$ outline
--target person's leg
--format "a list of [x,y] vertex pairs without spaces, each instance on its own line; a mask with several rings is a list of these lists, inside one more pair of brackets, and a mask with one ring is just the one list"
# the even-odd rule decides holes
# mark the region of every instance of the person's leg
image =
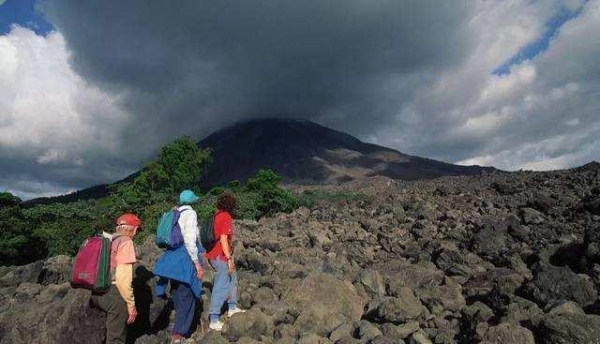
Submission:
[[175,287],[171,287],[175,309],[175,323],[172,332],[173,335],[178,335],[187,336],[189,332],[194,316],[196,305],[196,299],[191,289],[188,285],[181,283],[177,283]]
[[170,280],[170,288],[173,305],[175,312],[175,322],[171,331],[172,339],[181,339],[183,334],[179,331],[178,325],[178,321],[182,314],[185,307],[185,302],[183,293],[183,289],[178,281]]
[[128,315],[126,304],[115,286],[111,286],[110,290],[106,294],[102,296],[102,301],[100,302],[105,309],[107,314],[106,319],[107,336],[106,343],[109,344],[120,344],[125,343],[126,337],[126,323]]
[[230,277],[227,271],[227,263],[220,260],[216,259],[210,261],[212,266],[216,269],[213,283],[212,294],[209,309],[210,321],[214,322],[218,321],[221,311],[222,306],[228,297],[229,291]]
[[238,282],[237,273],[235,270],[230,276],[230,282],[229,286],[228,299],[227,301],[229,310],[233,310],[237,308],[238,296]]

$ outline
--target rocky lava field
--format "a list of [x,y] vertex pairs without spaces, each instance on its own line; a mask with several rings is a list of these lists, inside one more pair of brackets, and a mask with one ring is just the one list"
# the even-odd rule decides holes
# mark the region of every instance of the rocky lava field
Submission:
[[[353,181],[337,186],[318,187],[331,192],[350,192],[366,194],[367,198],[318,202],[314,206],[254,222],[236,221],[236,255],[240,284],[240,306],[250,311],[227,320],[223,333],[207,331],[206,312],[211,284],[211,274],[205,275],[202,315],[188,343],[439,343],[600,343],[600,164],[592,163],[577,169],[552,172],[498,172],[466,177],[446,177],[428,181],[404,182],[378,177]],[[103,343],[104,315],[88,306],[89,291],[70,289],[67,282],[70,259],[63,255],[24,266],[0,268],[0,343]],[[168,325],[173,316],[170,301],[152,297],[153,277],[150,271],[160,252],[149,238],[138,250],[139,260],[134,283],[140,316],[130,334],[136,343],[168,343]]]

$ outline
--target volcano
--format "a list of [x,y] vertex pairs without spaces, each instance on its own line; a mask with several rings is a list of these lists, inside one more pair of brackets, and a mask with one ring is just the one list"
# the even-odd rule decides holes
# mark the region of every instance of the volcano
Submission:
[[208,187],[234,180],[244,181],[262,168],[272,169],[281,176],[284,183],[303,184],[322,184],[337,183],[365,177],[382,176],[403,180],[431,179],[443,176],[460,175],[474,175],[493,168],[476,166],[461,166],[405,154],[396,150],[364,142],[348,134],[333,130],[306,120],[274,119],[264,119],[241,123],[215,132],[198,143],[199,147],[213,149],[214,162],[203,182],[203,186]]

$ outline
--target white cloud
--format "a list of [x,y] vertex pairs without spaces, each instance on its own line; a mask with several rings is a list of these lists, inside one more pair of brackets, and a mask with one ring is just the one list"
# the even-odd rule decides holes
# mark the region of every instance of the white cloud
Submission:
[[[106,158],[118,157],[120,127],[128,121],[128,115],[120,109],[117,98],[89,84],[73,71],[69,63],[69,55],[64,38],[60,33],[52,32],[45,36],[39,36],[29,29],[14,25],[10,32],[0,37],[0,160],[5,165],[8,160],[13,165],[24,165],[40,170],[53,185],[51,189],[65,191],[73,188],[58,185],[72,185],[73,181],[64,180],[72,176],[61,176],[66,169],[88,175],[79,177],[92,184],[107,181],[104,173],[89,174],[94,164]],[[37,182],[25,170],[13,172],[27,183]],[[8,175],[10,168],[6,167],[0,181],[10,179],[15,183],[15,176]],[[18,194],[27,194],[18,187],[7,185]],[[60,171],[51,168],[58,167]]]
[[[425,1],[408,3],[386,0],[375,6],[359,1],[346,1],[343,6],[324,5],[323,1],[288,1],[278,7],[265,0],[233,7],[209,1],[183,0],[178,8],[165,4],[149,7],[141,0],[128,2],[118,8],[84,1],[44,1],[46,15],[60,31],[43,37],[18,26],[0,38],[0,185],[21,185],[14,180],[43,181],[36,190],[66,190],[121,178],[159,145],[183,133],[199,137],[238,120],[273,115],[309,118],[403,152],[464,164],[493,165],[503,169],[543,169],[571,167],[600,157],[600,96],[600,0],[496,1],[479,0],[440,5]],[[583,5],[581,13],[561,27],[547,49],[534,58],[510,67],[510,74],[496,75],[492,72],[545,33],[548,21],[566,8],[575,11]]]
[[[458,68],[435,78],[428,87],[421,87],[408,106],[419,120],[417,124],[407,123],[390,129],[379,142],[393,144],[400,135],[405,146],[395,146],[411,153],[433,157],[460,164],[492,165],[504,169],[550,169],[571,167],[600,159],[600,146],[594,144],[600,131],[600,64],[600,8],[600,1],[594,0],[586,3],[580,15],[568,22],[561,28],[548,49],[535,58],[511,67],[510,74],[496,75],[491,72],[522,47],[530,43],[542,34],[547,20],[558,12],[562,4],[549,2],[480,2],[481,11],[471,22],[471,30],[477,32],[470,52],[471,58]],[[574,1],[568,6],[578,6]]]

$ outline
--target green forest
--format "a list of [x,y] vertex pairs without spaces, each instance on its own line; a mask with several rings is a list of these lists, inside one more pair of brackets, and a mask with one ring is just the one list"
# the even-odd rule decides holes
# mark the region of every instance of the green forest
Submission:
[[203,190],[198,186],[213,161],[212,150],[199,148],[190,137],[182,137],[161,148],[157,158],[145,165],[134,180],[111,185],[109,195],[101,198],[63,203],[55,203],[24,206],[19,198],[7,192],[0,193],[0,265],[18,265],[60,254],[74,255],[85,238],[114,229],[113,220],[123,212],[134,212],[142,219],[144,228],[135,239],[139,244],[149,235],[155,233],[160,215],[175,205],[179,191],[190,188],[201,196],[199,203],[194,206],[201,221],[205,221],[215,210],[214,203],[218,195],[224,192],[230,192],[236,195],[238,200],[234,217],[238,219],[256,219],[279,212],[290,212],[301,206],[309,207],[320,200],[331,200],[363,197],[362,195],[342,194],[328,194],[320,192],[305,192],[298,195],[280,187],[281,178],[269,169],[260,170],[245,182],[232,181],[224,185],[216,186],[209,190]]

